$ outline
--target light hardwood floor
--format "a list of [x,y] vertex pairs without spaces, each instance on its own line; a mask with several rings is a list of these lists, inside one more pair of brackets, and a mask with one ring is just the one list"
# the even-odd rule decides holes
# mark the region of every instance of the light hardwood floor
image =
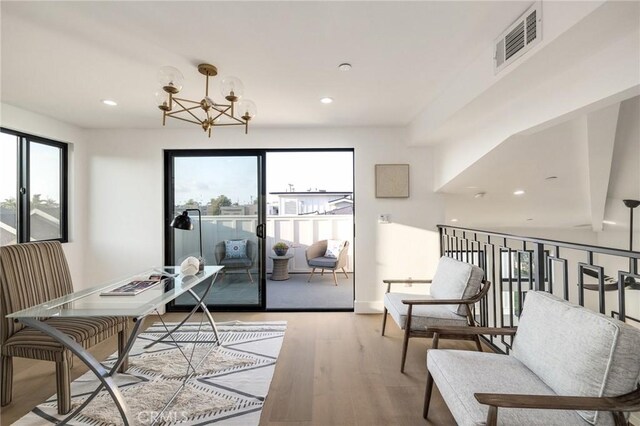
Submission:
[[[421,416],[426,376],[425,355],[431,339],[410,339],[405,375],[399,372],[402,334],[393,321],[388,319],[386,336],[380,336],[381,315],[356,315],[352,313],[215,313],[216,321],[238,320],[245,321],[286,320],[288,325],[283,346],[261,418],[261,425],[281,426],[380,425],[449,425],[456,424],[435,388],[428,422]],[[13,403],[1,410],[2,425],[10,425],[55,392],[54,363],[15,359]],[[105,357],[115,350],[115,341],[107,341],[92,350],[98,357]],[[441,343],[442,348],[474,349],[472,343],[446,340]],[[77,360],[71,373],[73,380],[87,370]],[[168,320],[175,320],[179,314],[166,314]]]

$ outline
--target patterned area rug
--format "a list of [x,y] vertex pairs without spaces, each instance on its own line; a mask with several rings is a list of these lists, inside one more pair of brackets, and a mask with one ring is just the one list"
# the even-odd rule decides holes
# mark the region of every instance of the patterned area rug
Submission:
[[[223,347],[214,347],[212,331],[205,322],[198,337],[199,323],[187,323],[173,335],[178,346],[170,341],[157,344],[146,350],[142,347],[165,334],[165,329],[161,323],[156,323],[139,335],[130,354],[130,364],[127,374],[120,374],[114,379],[122,391],[130,413],[130,419],[134,425],[149,425],[157,416],[156,425],[204,425],[208,424],[245,426],[258,425],[263,404],[267,394],[286,329],[286,322],[228,322],[217,324]],[[110,396],[104,390],[69,424],[98,426],[119,425],[123,423]],[[55,395],[18,421],[16,425],[36,426],[56,423],[65,417],[58,415]],[[89,371],[71,384],[74,406],[78,406],[96,388],[98,381]],[[182,354],[192,359],[192,365],[200,363],[193,378],[189,380],[168,408],[158,417],[165,404],[183,383],[181,378],[189,367]],[[116,358],[114,353],[104,364],[109,366]],[[170,330],[176,323],[166,323]]]

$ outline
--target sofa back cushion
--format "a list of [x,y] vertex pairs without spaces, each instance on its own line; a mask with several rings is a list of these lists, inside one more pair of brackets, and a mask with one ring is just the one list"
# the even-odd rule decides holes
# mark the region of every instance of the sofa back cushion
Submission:
[[[440,299],[460,299],[472,297],[478,293],[484,274],[483,270],[476,266],[449,257],[443,256],[439,261],[436,272],[432,280],[432,284],[430,288],[430,294],[433,298]],[[448,308],[459,315],[466,315],[466,309],[464,305],[448,305]]]
[[[523,312],[521,314],[512,354],[524,364],[559,395],[572,396],[615,396],[624,394],[635,390],[640,372],[640,361],[637,357],[637,351],[640,346],[640,331],[619,321],[565,301],[545,292],[529,291],[526,295]],[[590,411],[577,412],[590,424],[611,424],[610,414]]]

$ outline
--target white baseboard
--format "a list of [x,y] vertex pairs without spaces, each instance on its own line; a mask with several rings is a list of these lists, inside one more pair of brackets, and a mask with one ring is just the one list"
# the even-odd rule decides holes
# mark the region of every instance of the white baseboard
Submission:
[[378,314],[383,312],[383,301],[359,301],[355,300],[354,303],[354,312],[357,314]]

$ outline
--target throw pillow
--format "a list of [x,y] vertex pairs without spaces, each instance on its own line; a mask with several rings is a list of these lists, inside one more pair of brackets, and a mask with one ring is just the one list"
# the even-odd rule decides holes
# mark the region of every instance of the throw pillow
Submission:
[[225,240],[225,258],[235,259],[242,258],[247,258],[246,246],[247,248],[247,240],[245,239],[243,240]]
[[340,240],[328,240],[327,243],[327,248],[324,257],[333,258],[338,258],[339,255],[344,245],[344,241]]

